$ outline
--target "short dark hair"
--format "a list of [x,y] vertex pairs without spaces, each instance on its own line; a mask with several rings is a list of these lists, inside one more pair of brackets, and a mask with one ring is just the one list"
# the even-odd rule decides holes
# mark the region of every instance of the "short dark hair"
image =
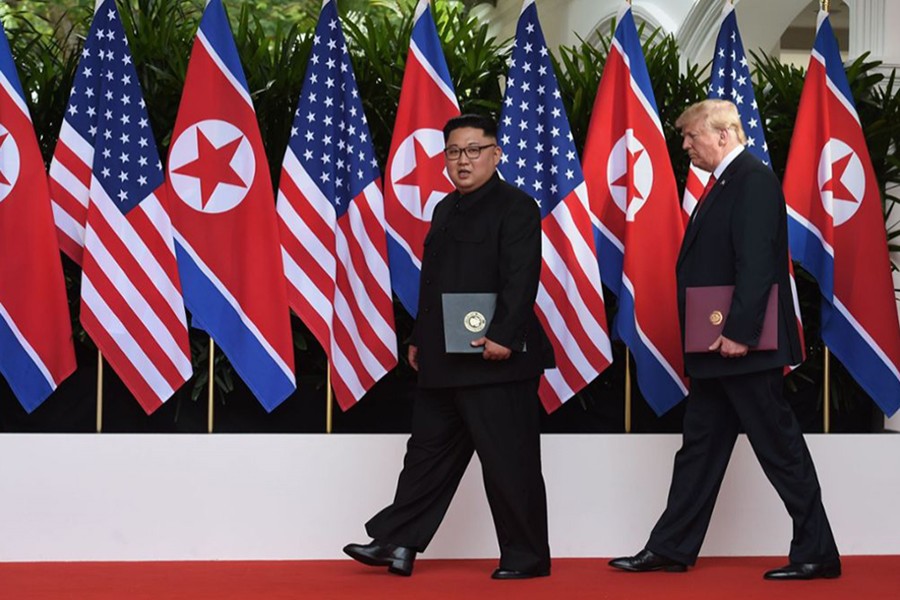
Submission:
[[496,121],[492,118],[488,116],[479,114],[464,114],[448,120],[443,129],[443,136],[446,144],[451,132],[460,128],[470,128],[481,129],[487,137],[496,139],[498,128]]

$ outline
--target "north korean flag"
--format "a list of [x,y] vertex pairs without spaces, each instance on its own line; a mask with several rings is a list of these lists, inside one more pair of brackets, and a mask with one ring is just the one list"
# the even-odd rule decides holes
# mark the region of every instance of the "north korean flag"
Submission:
[[449,119],[460,114],[459,107],[428,0],[421,0],[417,4],[396,119],[386,168],[384,199],[392,289],[411,316],[416,317],[423,244],[434,208],[443,197],[455,189],[446,171],[443,153],[443,126]]
[[70,319],[61,262],[52,215],[47,177],[29,112],[4,30],[0,23],[0,372],[25,410],[30,413],[48,397],[76,368]]
[[167,174],[178,261],[186,305],[191,314],[193,326],[207,331],[228,356],[234,368],[269,412],[295,390],[293,352],[286,287],[282,265],[274,196],[267,162],[255,112],[227,18],[221,0],[209,0],[194,43],[169,154]]
[[614,325],[614,334],[624,341],[634,356],[640,390],[650,406],[660,415],[686,397],[676,292],[675,265],[683,234],[683,224],[677,188],[642,49],[630,6],[626,3],[620,11],[615,32],[599,86],[586,141],[583,161],[601,276],[604,284],[618,297],[619,305]]
[[891,416],[900,406],[900,328],[890,266],[880,192],[827,11],[819,11],[816,37],[801,98],[783,185],[789,213],[789,233],[792,256],[817,279],[822,295],[822,340],[885,413]]

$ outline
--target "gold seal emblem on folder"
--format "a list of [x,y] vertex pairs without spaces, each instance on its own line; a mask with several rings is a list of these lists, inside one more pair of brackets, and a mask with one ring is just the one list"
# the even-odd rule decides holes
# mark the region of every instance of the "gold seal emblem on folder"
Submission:
[[717,326],[721,324],[723,320],[723,315],[721,311],[715,310],[709,315],[709,320],[711,324]]
[[475,311],[469,311],[464,317],[463,322],[466,329],[471,332],[478,333],[484,329],[486,324],[486,318],[481,312]]
[[449,353],[470,353],[479,354],[483,352],[483,346],[472,346],[471,342],[485,335],[490,325],[496,307],[497,293],[477,293],[443,293],[441,297],[442,303],[445,351]]

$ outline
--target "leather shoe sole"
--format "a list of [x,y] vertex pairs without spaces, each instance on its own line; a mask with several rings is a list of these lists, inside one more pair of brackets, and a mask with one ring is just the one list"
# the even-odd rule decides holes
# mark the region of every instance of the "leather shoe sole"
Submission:
[[841,565],[839,561],[833,561],[824,563],[792,563],[780,568],[768,571],[764,574],[764,578],[768,580],[799,580],[824,579],[833,579],[841,576]]
[[491,575],[491,579],[502,580],[526,579],[550,576],[550,570],[529,571],[522,571],[498,568]]

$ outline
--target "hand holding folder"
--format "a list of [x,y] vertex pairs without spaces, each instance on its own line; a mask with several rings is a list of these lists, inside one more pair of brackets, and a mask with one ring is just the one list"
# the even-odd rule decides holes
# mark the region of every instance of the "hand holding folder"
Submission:
[[[734,291],[734,286],[686,287],[685,310],[685,353],[710,352],[709,348],[721,334],[729,312]],[[769,294],[762,329],[757,346],[750,347],[750,351],[769,350],[777,350],[778,338],[777,331],[778,309],[778,284],[773,284]]]
[[472,346],[470,342],[485,336],[495,310],[497,294],[493,293],[443,293],[442,301],[445,347],[445,353],[482,353],[485,349],[481,346]]

